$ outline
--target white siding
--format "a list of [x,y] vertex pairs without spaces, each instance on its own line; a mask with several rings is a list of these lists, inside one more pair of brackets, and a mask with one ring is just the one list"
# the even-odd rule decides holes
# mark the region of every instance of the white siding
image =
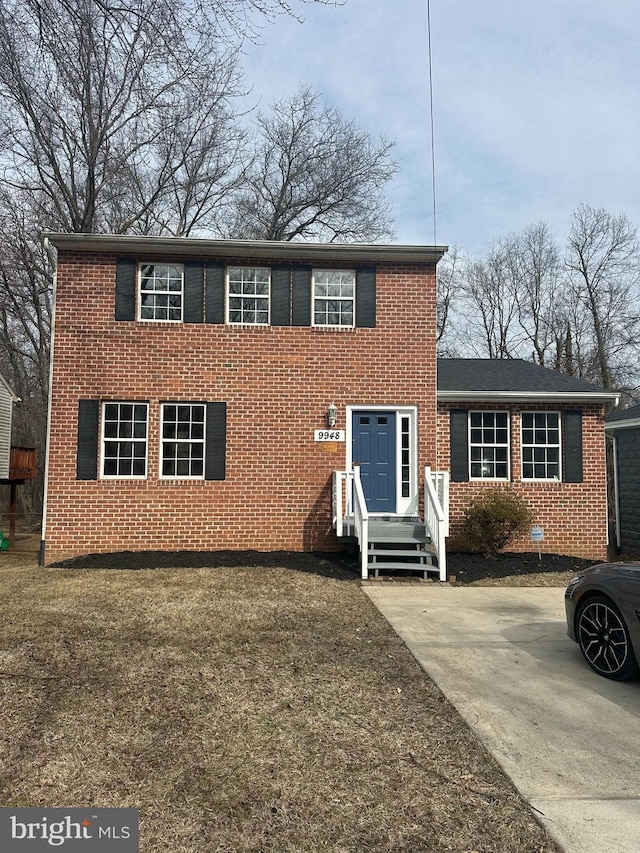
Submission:
[[0,479],[9,479],[9,470],[11,443],[12,411],[13,407],[13,399],[12,395],[3,383],[0,382]]

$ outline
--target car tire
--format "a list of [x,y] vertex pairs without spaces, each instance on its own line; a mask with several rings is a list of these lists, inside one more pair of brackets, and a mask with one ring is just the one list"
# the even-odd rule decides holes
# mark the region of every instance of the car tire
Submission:
[[576,617],[576,637],[585,660],[594,671],[604,677],[616,680],[626,680],[637,676],[639,672],[638,664],[632,647],[629,633],[622,614],[615,604],[606,596],[600,595],[589,598],[579,606]]

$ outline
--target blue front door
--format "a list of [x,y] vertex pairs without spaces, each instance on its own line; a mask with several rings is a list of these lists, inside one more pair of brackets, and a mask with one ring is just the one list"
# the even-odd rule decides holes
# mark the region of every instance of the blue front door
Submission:
[[352,436],[352,465],[359,464],[362,483],[368,511],[376,513],[396,513],[396,419],[395,412],[366,411],[357,411],[353,413]]

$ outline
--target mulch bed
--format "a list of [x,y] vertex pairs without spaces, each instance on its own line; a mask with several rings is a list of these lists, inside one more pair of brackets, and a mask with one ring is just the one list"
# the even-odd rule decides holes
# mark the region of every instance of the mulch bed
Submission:
[[540,558],[537,552],[518,553],[507,552],[491,557],[486,557],[480,554],[460,553],[447,553],[447,567],[449,576],[455,576],[457,582],[463,584],[488,579],[496,579],[534,575],[569,573],[575,574],[593,565],[598,561],[562,555],[543,553]]
[[[86,555],[55,564],[55,568],[104,569],[197,568],[236,567],[284,567],[296,571],[309,572],[337,579],[352,579],[358,575],[358,565],[356,555],[347,552],[331,553],[305,553],[285,551],[263,552],[253,550],[235,551],[150,551],[138,552],[124,551],[115,553]],[[576,573],[592,565],[597,561],[561,555],[543,553],[540,558],[537,552],[521,553],[507,552],[491,557],[478,554],[454,552],[447,554],[448,575],[455,578],[457,583],[466,584],[483,580],[551,574]],[[417,578],[416,572],[408,572],[403,576]]]

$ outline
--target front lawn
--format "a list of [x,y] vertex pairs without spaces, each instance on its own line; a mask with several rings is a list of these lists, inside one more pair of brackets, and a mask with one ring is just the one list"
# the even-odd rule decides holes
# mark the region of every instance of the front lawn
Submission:
[[140,570],[38,569],[34,554],[19,547],[0,556],[0,806],[124,806],[140,808],[141,853],[321,853],[479,851],[550,853],[556,849],[504,775],[362,592],[358,581],[339,567],[302,554],[300,571],[273,566]]

